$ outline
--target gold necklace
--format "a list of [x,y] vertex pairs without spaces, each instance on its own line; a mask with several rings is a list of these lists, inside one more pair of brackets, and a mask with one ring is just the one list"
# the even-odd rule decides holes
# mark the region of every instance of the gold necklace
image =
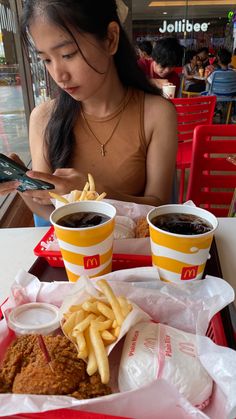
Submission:
[[96,140],[100,146],[100,149],[102,157],[105,157],[106,152],[105,148],[108,143],[112,138],[114,134],[118,127],[123,115],[125,107],[126,99],[127,94],[126,94],[123,101],[123,105],[121,110],[120,115],[113,129],[107,140],[103,143],[101,142],[93,131],[88,122],[86,118],[83,110],[81,105],[81,112],[84,120],[88,129],[93,136]]

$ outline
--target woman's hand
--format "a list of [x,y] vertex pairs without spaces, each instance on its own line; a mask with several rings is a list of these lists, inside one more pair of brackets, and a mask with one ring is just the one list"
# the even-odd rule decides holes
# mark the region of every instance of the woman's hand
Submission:
[[[36,171],[28,171],[27,176],[33,179],[37,179],[48,182],[53,184],[55,188],[52,191],[60,195],[68,194],[71,190],[78,189],[83,189],[86,181],[86,178],[74,169],[68,168],[66,169],[58,169],[52,174],[45,173]],[[49,192],[45,190],[34,190],[32,191],[27,191],[23,193],[24,197],[28,197],[32,198],[34,202],[43,205],[50,205],[51,203]]]
[[17,189],[20,184],[20,182],[18,181],[8,181],[10,182],[6,182],[0,183],[0,196],[3,196],[9,194],[13,192],[17,192]]
[[[20,182],[16,180],[11,180],[13,181],[0,182],[0,196],[2,196],[15,192],[17,192],[17,189],[20,184]],[[16,153],[13,153],[7,156],[7,157],[11,159],[17,163],[22,164],[20,165],[26,166]]]

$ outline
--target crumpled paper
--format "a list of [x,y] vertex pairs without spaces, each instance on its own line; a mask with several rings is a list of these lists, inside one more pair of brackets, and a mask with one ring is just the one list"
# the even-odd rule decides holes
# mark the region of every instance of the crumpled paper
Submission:
[[[215,382],[213,397],[208,407],[202,412],[195,408],[185,399],[181,396],[175,388],[163,380],[155,380],[150,385],[130,392],[118,393],[90,400],[78,400],[65,396],[49,396],[6,394],[0,394],[0,416],[20,413],[22,411],[30,413],[63,408],[74,408],[80,410],[125,416],[140,419],[146,418],[151,419],[195,418],[228,419],[236,416],[236,352],[228,348],[220,347],[212,343],[209,338],[198,336],[199,350],[201,361]],[[118,271],[102,276],[109,281],[115,293],[124,295],[156,320],[187,331],[204,334],[213,315],[234,300],[234,292],[231,286],[220,278],[208,277],[204,280],[182,285],[169,284],[159,281],[157,269],[150,267]],[[13,285],[9,299],[1,308],[4,314],[14,306],[31,301],[44,301],[60,306],[66,297],[80,290],[80,281],[73,283],[66,282],[40,283],[38,279],[25,271],[20,271],[17,276]],[[3,356],[4,352],[12,337],[3,319],[0,323],[0,360]],[[112,371],[116,377],[119,364],[118,344],[109,356]]]

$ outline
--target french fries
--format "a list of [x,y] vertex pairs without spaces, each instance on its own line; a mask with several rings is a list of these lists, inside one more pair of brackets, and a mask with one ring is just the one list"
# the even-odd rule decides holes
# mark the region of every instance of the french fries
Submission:
[[68,203],[86,200],[97,200],[99,201],[105,198],[106,194],[105,192],[104,192],[99,195],[96,191],[95,186],[95,182],[93,177],[89,172],[88,177],[88,181],[86,182],[84,187],[82,191],[76,190],[71,191],[69,199],[67,199],[64,197],[52,192],[48,192],[52,198],[64,203],[64,204],[68,204]]
[[58,201],[65,203],[63,204],[68,204],[69,202],[67,199],[62,196],[59,195],[51,192],[49,192],[50,196],[55,199],[60,200]]
[[122,324],[124,320],[131,311],[133,307],[124,296],[117,297],[106,280],[102,279],[97,282],[101,295],[102,299],[98,299],[94,297],[90,297],[81,304],[71,306],[67,312],[63,314],[62,325],[62,329],[65,335],[76,345],[78,352],[78,357],[87,362],[87,372],[90,376],[98,371],[100,375],[102,383],[107,384],[110,377],[108,357],[106,350],[106,346],[115,342],[119,337]]

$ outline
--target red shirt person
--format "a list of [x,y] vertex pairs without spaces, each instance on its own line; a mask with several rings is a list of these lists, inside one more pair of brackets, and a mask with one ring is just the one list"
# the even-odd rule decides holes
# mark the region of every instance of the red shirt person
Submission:
[[148,77],[160,88],[162,88],[164,84],[170,83],[176,85],[176,91],[175,95],[177,96],[180,86],[180,79],[178,74],[173,70],[175,66],[179,66],[182,62],[183,52],[183,48],[179,42],[176,38],[162,38],[157,41],[153,49],[152,54],[152,60],[148,59],[139,63],[140,66]]

